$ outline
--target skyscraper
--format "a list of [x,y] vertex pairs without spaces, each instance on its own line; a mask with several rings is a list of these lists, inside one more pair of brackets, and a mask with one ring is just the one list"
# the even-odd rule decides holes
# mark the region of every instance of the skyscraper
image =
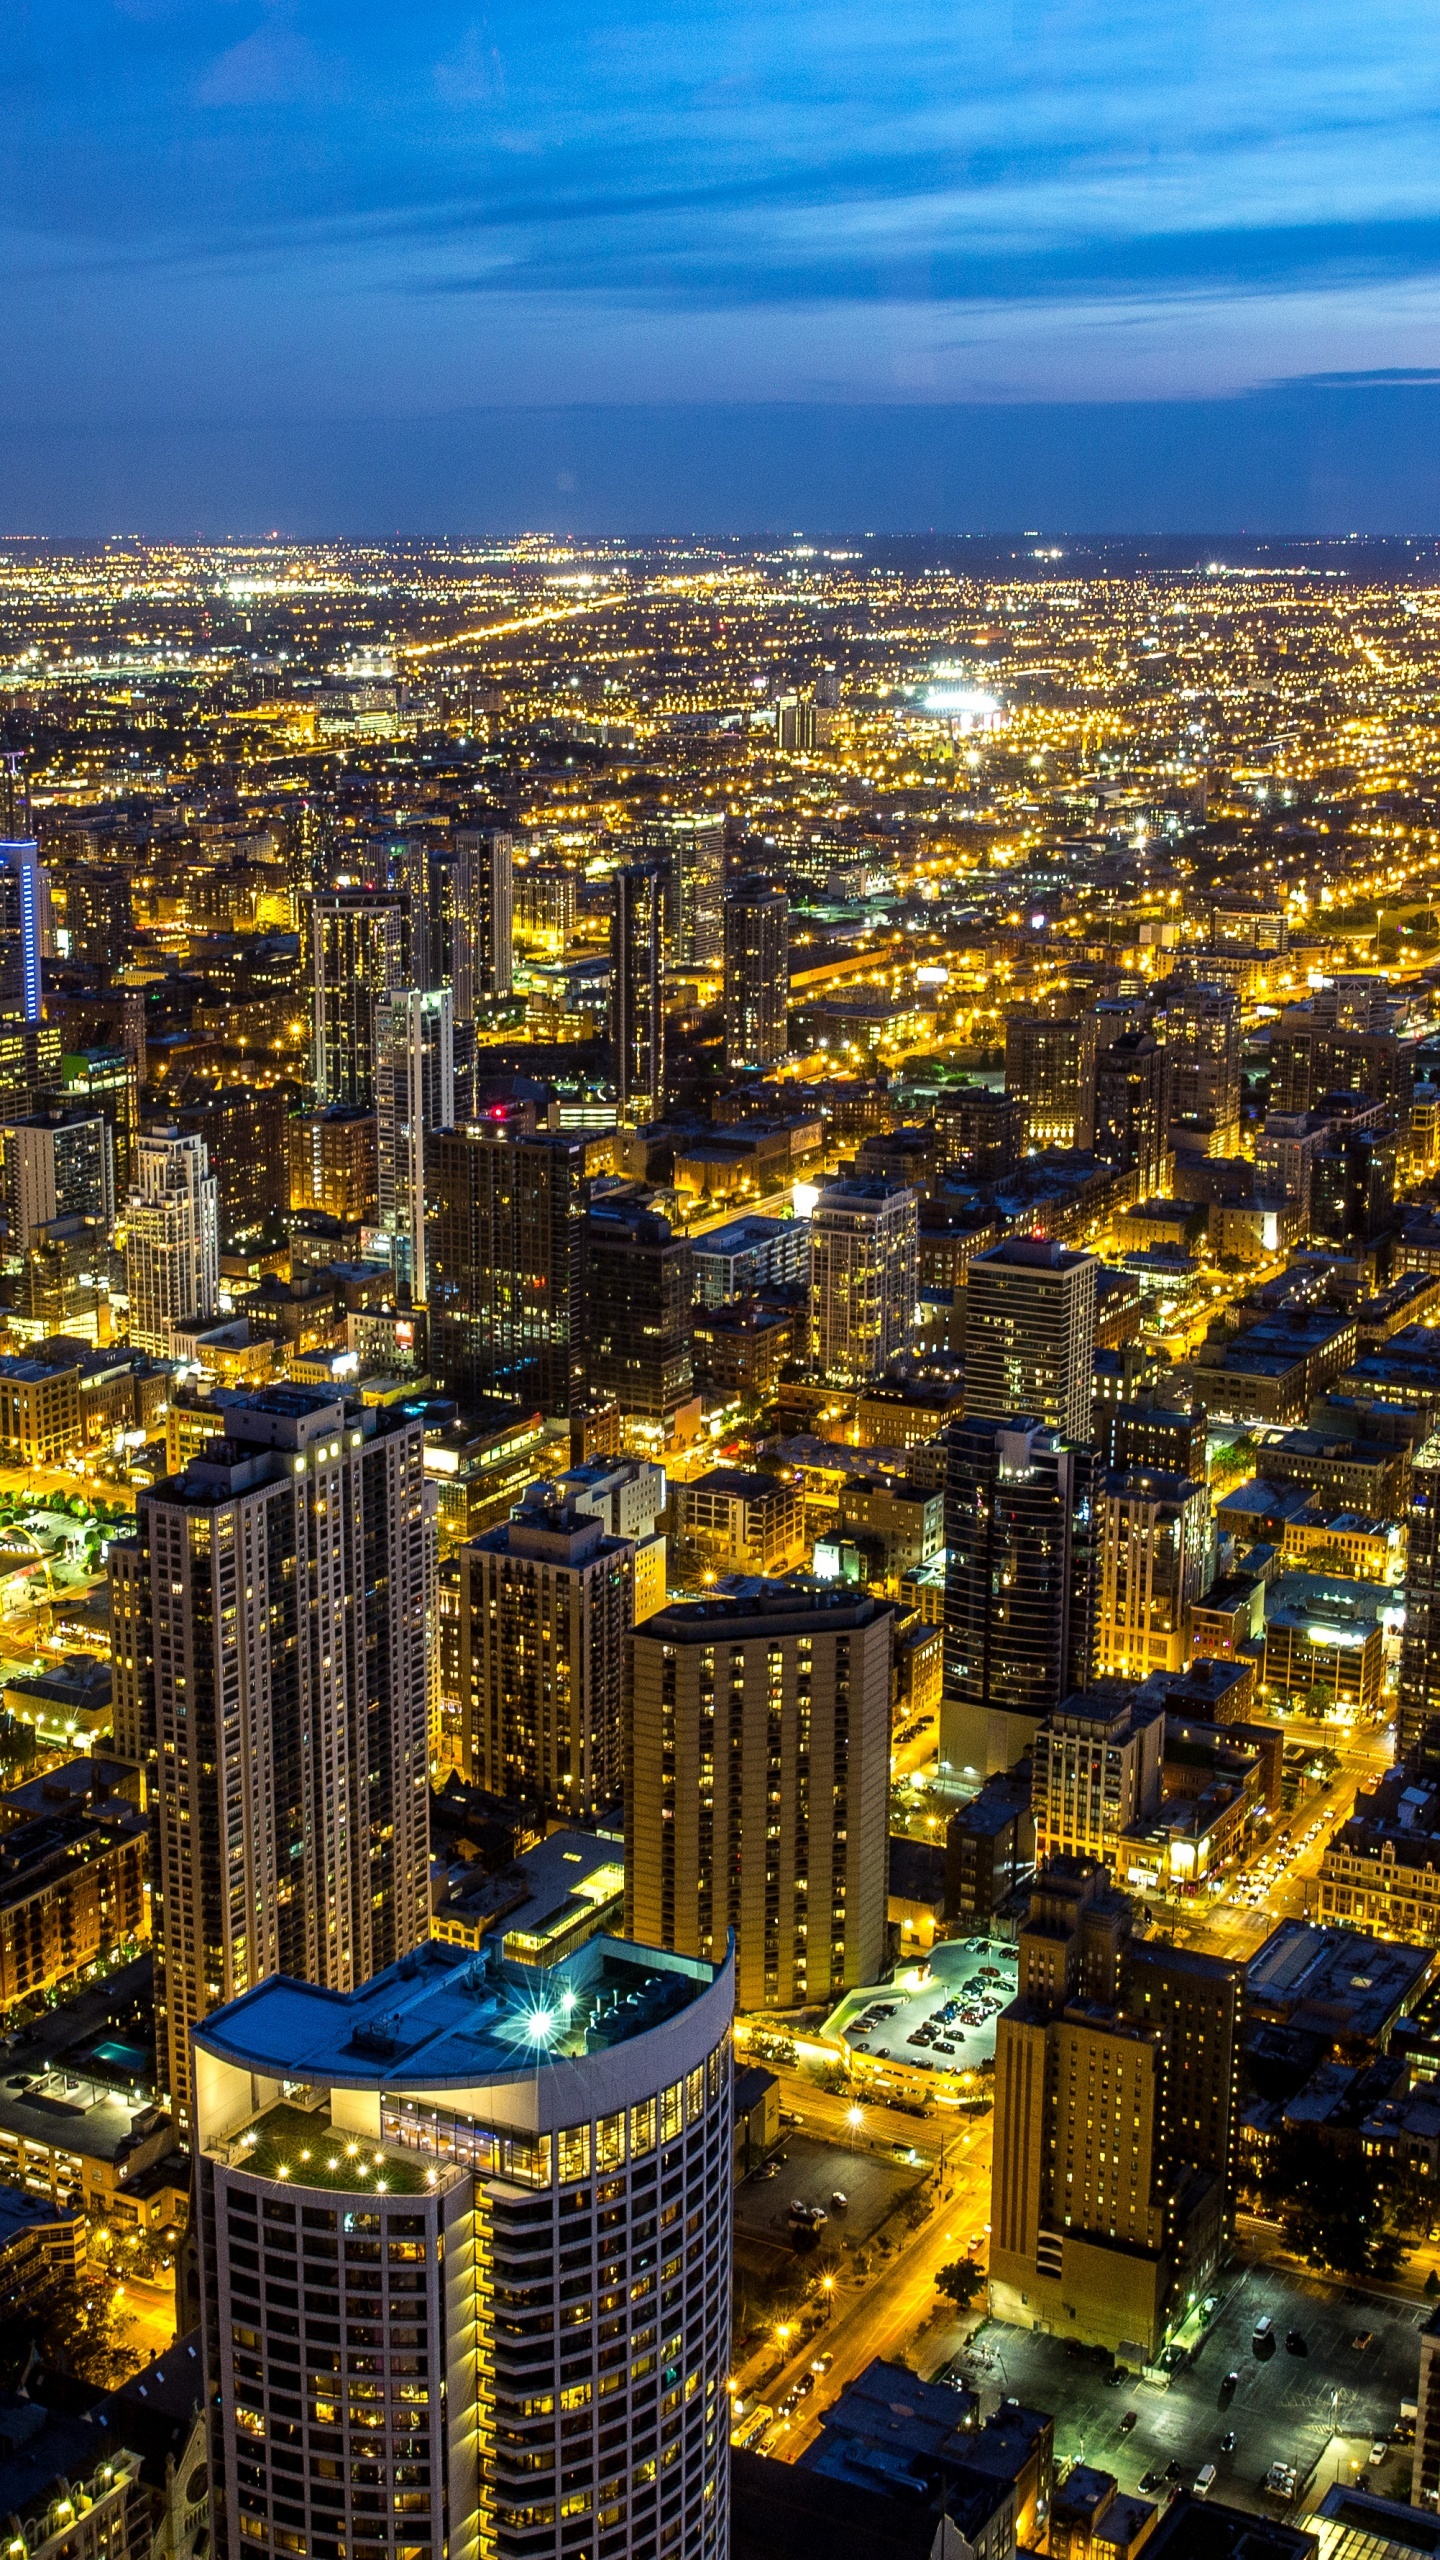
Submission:
[[908,1349],[913,1336],[918,1298],[918,1207],[915,1193],[891,1177],[856,1177],[834,1183],[820,1194],[811,1218],[811,1357],[824,1379],[838,1384],[857,1385],[881,1375],[892,1360]]
[[473,1127],[438,1132],[427,1139],[427,1289],[429,1360],[438,1383],[463,1401],[480,1395],[519,1400],[555,1419],[580,1411],[584,1390],[585,1154],[583,1139],[548,1133],[520,1135],[501,1129]]
[[586,1375],[592,1394],[616,1401],[627,1420],[649,1426],[648,1438],[667,1437],[678,1410],[693,1394],[694,1258],[691,1241],[674,1233],[665,1217],[630,1200],[602,1201],[593,1203],[586,1224]]
[[1093,1145],[1097,1159],[1119,1170],[1138,1173],[1137,1195],[1141,1200],[1164,1190],[1167,1164],[1166,1052],[1149,1033],[1128,1032],[1098,1050],[1095,1068],[1095,1119]]
[[460,1551],[461,1753],[465,1776],[495,1795],[537,1803],[564,1817],[586,1822],[618,1800],[622,1772],[622,1717],[627,1675],[626,1649],[634,1618],[634,1541],[608,1533],[603,1520],[565,1500],[562,1490],[538,1484],[508,1521],[484,1532]]
[[747,881],[731,892],[724,906],[724,991],[726,1063],[730,1068],[763,1069],[785,1055],[788,1045],[788,899],[764,881]]
[[107,1236],[116,1221],[112,1133],[104,1114],[77,1108],[0,1121],[0,1205],[11,1251],[26,1252],[36,1240],[36,1231],[59,1218],[78,1216],[96,1222]]
[[664,1091],[663,930],[666,865],[659,861],[626,865],[614,873],[611,945],[610,1029],[618,1113],[621,1125],[642,1125],[662,1116]]
[[475,1003],[510,996],[513,984],[514,901],[513,835],[504,828],[456,829],[453,841],[456,852],[468,856],[472,868],[470,893],[473,922],[473,991]]
[[714,1598],[666,1606],[635,1631],[625,1770],[627,1932],[695,1957],[722,1950],[735,1931],[738,2005],[759,2009],[835,1999],[844,1988],[876,1980],[885,1947],[892,1611],[874,1598],[756,1579]]
[[370,1110],[375,1108],[375,1015],[380,999],[404,985],[408,909],[400,896],[330,891],[312,900],[313,1079],[319,1108],[335,1102]]
[[1240,1120],[1242,1029],[1240,999],[1233,987],[1171,980],[1164,990],[1164,1000],[1155,1017],[1156,1033],[1165,1047],[1170,1126],[1205,1134],[1208,1154],[1233,1155],[1238,1143]]
[[1209,1502],[1206,1484],[1147,1467],[1106,1473],[1100,1477],[1097,1510],[1097,1651],[1099,1672],[1140,1681],[1156,1670],[1180,1671],[1190,1659],[1189,1610],[1209,1581]]
[[430,1133],[452,1126],[455,1118],[453,994],[447,985],[436,990],[394,992],[381,998],[376,1013],[376,1167],[379,1222],[391,1237],[396,1280],[408,1288],[415,1305],[427,1300],[425,1146]]
[[[206,2401],[212,2413],[215,2560],[304,2546],[322,2560],[555,2560],[654,2560],[657,2552],[726,2560],[728,2529],[732,2151],[730,1970],[599,1935],[557,1961],[527,1961],[498,1927],[475,1953],[432,1944],[339,1999],[306,1985],[264,1985],[198,2029],[195,2152]],[[284,2093],[307,2083],[304,2111]]]
[[29,838],[0,840],[0,1007],[19,1013],[28,1024],[38,1022],[41,1016],[41,969],[42,939],[48,903],[48,885],[39,863],[37,842]]
[[1024,1113],[1026,1145],[1030,1148],[1090,1149],[1094,1140],[1096,1032],[1094,1013],[1080,1009],[1075,999],[1061,999],[1069,1008],[1063,1013],[1027,1010],[1007,1013],[1005,1024],[1005,1091],[1018,1101]]
[[1034,1419],[968,1419],[949,1431],[945,1499],[946,1552],[944,1678],[939,1757],[953,1769],[983,1774],[1010,1767],[1032,1740],[1038,1723],[1072,1692],[1089,1687],[1094,1667],[1094,1455]]
[[723,814],[664,814],[646,821],[641,830],[641,844],[664,855],[667,863],[666,899],[666,956],[668,965],[676,971],[718,968],[723,958],[722,906],[724,893],[725,855]]
[[1097,1867],[1066,1857],[1040,1870],[1019,1942],[1019,1991],[997,2026],[990,2264],[991,2312],[1003,2320],[1108,2347],[1135,2364],[1152,2365],[1229,2249],[1233,2200],[1243,1971],[1225,1960],[1133,1940],[1131,1907]]
[[159,2072],[183,2117],[192,2099],[188,2037],[210,2008],[278,1972],[344,1991],[419,1942],[428,1931],[427,1608],[434,1565],[423,1478],[423,1424],[397,1411],[348,1406],[328,1392],[284,1386],[229,1401],[216,1415],[217,1438],[178,1475],[140,1493],[135,1534],[110,1548],[116,1739],[125,1757],[144,1765],[154,1807],[153,1913]]
[[215,1310],[219,1283],[218,1184],[210,1172],[204,1138],[172,1128],[144,1133],[137,1147],[137,1179],[126,1209],[126,1281],[130,1304],[130,1338],[136,1348],[164,1355],[170,1351],[174,1327]]
[[1404,1627],[1401,1646],[1396,1744],[1397,1757],[1417,1774],[1440,1774],[1440,1435],[1431,1435],[1414,1453],[1411,1467]]
[[1098,1258],[1046,1238],[1016,1237],[969,1261],[966,1276],[965,1341],[966,1410],[969,1415],[999,1419],[1015,1414],[1033,1415],[1071,1440],[1089,1440],[1092,1420]]

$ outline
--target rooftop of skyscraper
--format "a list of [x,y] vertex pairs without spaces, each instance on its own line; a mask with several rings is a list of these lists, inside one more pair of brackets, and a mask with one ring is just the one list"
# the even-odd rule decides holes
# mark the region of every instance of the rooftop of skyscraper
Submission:
[[341,1993],[281,1975],[271,1978],[205,2019],[196,2030],[197,2047],[220,2062],[270,2081],[388,2092],[472,2089],[483,2080],[515,2078],[597,2057],[676,2018],[720,1979],[724,1966],[599,1935],[556,1964],[530,1963],[502,1954],[499,1941],[474,1953],[428,1941],[351,1993]]

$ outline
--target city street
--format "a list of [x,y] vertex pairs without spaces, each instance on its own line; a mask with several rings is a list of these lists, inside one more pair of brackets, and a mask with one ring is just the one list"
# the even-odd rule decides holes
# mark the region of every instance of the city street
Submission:
[[[830,2319],[776,2371],[760,2382],[771,2348],[762,2348],[736,2378],[748,2396],[758,2385],[767,2404],[775,2408],[821,2353],[829,2353],[834,2361],[771,2449],[779,2459],[794,2462],[816,2436],[820,2412],[876,2358],[905,2357],[923,2369],[944,2361],[944,2337],[954,2317],[934,2291],[939,2268],[966,2254],[970,2237],[988,2223],[990,2204],[990,2121],[986,2118],[960,2136],[958,2157],[947,2171],[945,2195],[888,2266],[866,2279],[840,2278]],[[943,2314],[928,2358],[921,2334],[937,2313]]]

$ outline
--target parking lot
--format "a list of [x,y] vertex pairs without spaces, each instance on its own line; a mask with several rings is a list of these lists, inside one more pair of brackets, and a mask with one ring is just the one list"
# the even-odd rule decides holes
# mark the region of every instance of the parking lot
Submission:
[[[1362,2470],[1366,2487],[1408,2499],[1410,2448],[1396,2449],[1376,2468],[1367,2462],[1370,2443],[1395,2428],[1401,2399],[1415,2399],[1419,2331],[1429,2309],[1261,2268],[1234,2266],[1216,2284],[1222,2300],[1191,2365],[1161,2390],[1132,2378],[1122,2389],[1106,2386],[1102,2364],[1073,2352],[1065,2342],[988,2321],[975,2333],[966,2377],[984,2393],[986,2407],[1006,2393],[1056,2416],[1056,2460],[1082,2459],[1114,2473],[1125,2491],[1141,2492],[1142,2477],[1177,2463],[1187,2484],[1206,2461],[1218,2468],[1217,2495],[1238,2506],[1276,2513],[1260,2486],[1272,2461],[1294,2463],[1303,2485],[1323,2453],[1315,2490]],[[1276,2352],[1267,2360],[1256,2359],[1251,2333],[1263,2313],[1275,2322]],[[1307,2353],[1292,2356],[1284,2343],[1291,2328],[1304,2334]],[[1220,2452],[1221,2437],[1232,2428],[1237,2440],[1233,2453]],[[1122,2434],[1122,2420],[1136,2411],[1134,2430]],[[1240,2376],[1232,2393],[1223,2386],[1232,2369]],[[1368,2332],[1372,2343],[1361,2350],[1351,2342]]]
[[[858,2244],[871,2237],[898,2201],[920,2183],[924,2172],[881,2160],[864,2150],[796,2133],[783,2142],[784,2162],[777,2160],[775,2177],[752,2172],[735,2193],[735,2239],[738,2252],[749,2245],[763,2253],[796,2245],[788,2208],[794,2200],[822,2210],[828,2218],[816,2236],[827,2247]],[[835,2207],[832,2200],[837,2191],[846,2197],[844,2209]]]

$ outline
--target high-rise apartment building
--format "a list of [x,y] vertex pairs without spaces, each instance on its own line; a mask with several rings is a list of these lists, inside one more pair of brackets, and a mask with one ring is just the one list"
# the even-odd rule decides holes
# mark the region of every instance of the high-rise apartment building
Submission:
[[131,877],[128,866],[116,861],[103,864],[75,864],[63,872],[66,956],[90,962],[111,973],[125,966],[133,956],[134,934]]
[[49,906],[48,880],[40,865],[38,844],[32,838],[0,839],[0,1007],[36,1024],[41,1018],[41,950],[51,947],[45,937]]
[[[196,2036],[196,2183],[206,2400],[213,2413],[211,2529],[217,2560],[306,2550],[321,2560],[629,2560],[725,2560],[728,2526],[732,2151],[731,1971],[598,1934],[557,1962],[531,1961],[497,1927],[475,1954],[433,1943],[340,1999],[304,1984],[266,1985],[207,2020]],[[306,2083],[303,2109],[285,2092]]]
[[427,1288],[429,1363],[438,1383],[463,1401],[483,1395],[519,1401],[556,1419],[579,1412],[584,1389],[585,1152],[583,1139],[550,1133],[516,1134],[504,1129],[472,1127],[438,1132],[427,1140]]
[[583,1822],[614,1803],[620,1792],[628,1642],[634,1622],[634,1541],[609,1533],[603,1519],[567,1500],[560,1489],[538,1484],[508,1521],[484,1532],[460,1551],[461,1758],[466,1777],[497,1796],[517,1798]]
[[144,1133],[137,1147],[137,1181],[126,1208],[126,1282],[130,1305],[130,1339],[136,1348],[162,1354],[170,1351],[174,1327],[215,1311],[219,1282],[218,1188],[202,1137],[172,1128]]
[[587,1380],[593,1394],[615,1400],[627,1421],[648,1426],[647,1437],[667,1437],[677,1412],[693,1394],[694,1256],[691,1241],[674,1233],[663,1215],[624,1199],[611,1204],[602,1199],[591,1206],[586,1226],[586,1276]]
[[1238,1143],[1240,1120],[1242,1029],[1240,997],[1232,987],[1188,982],[1169,981],[1155,1019],[1156,1032],[1166,1051],[1167,1099],[1171,1126],[1207,1133],[1209,1154],[1233,1155]]
[[1040,1871],[1020,1938],[1018,1996],[997,2023],[990,2265],[991,2311],[1002,2320],[1109,2347],[1128,2363],[1154,2365],[1230,2246],[1243,1974],[1238,1966],[1167,1945],[1145,1946],[1132,1936],[1132,1907],[1095,1866],[1065,1858]]
[[430,990],[394,992],[381,998],[376,1011],[376,1176],[379,1223],[392,1239],[392,1258],[398,1284],[408,1289],[416,1306],[427,1300],[425,1149],[430,1134],[454,1125],[455,1115],[454,1011],[450,986]]
[[1063,1702],[1035,1733],[1032,1767],[1032,1804],[1038,1865],[1063,1855],[1102,1864],[1121,1885],[1129,1863],[1125,1840],[1159,1812],[1163,1780],[1165,1717],[1160,1702],[1111,1686],[1077,1694]]
[[1401,1646],[1396,1743],[1397,1758],[1417,1774],[1440,1774],[1440,1435],[1431,1435],[1414,1453],[1411,1464],[1404,1625]]
[[106,1236],[114,1226],[116,1209],[112,1133],[105,1115],[78,1107],[0,1121],[0,1209],[11,1251],[26,1252],[37,1239],[37,1231],[59,1218],[78,1217],[97,1222]]
[[351,1406],[325,1391],[286,1386],[228,1400],[216,1416],[217,1437],[178,1474],[139,1494],[135,1535],[110,1547],[116,1742],[124,1757],[144,1766],[153,1808],[152,1899],[159,2072],[182,2118],[192,2106],[189,2036],[209,2010],[276,1972],[345,1991],[417,1944],[428,1932],[427,1616],[434,1570],[434,1531],[427,1518],[422,1423],[394,1409]]
[[1073,1001],[1072,1008],[1057,1016],[1047,1012],[1010,1012],[1005,1021],[1005,1091],[1020,1104],[1025,1120],[1025,1142],[1028,1148],[1090,1149],[1094,1139],[1096,1052],[1096,1016]]
[[295,1116],[289,1124],[289,1208],[320,1211],[347,1224],[373,1221],[376,1210],[376,1113],[359,1106],[336,1104]]
[[[504,828],[456,829],[453,841],[456,855],[468,856],[474,1005],[511,995],[513,984],[514,912],[513,835]],[[443,910],[432,923],[432,960],[435,955],[434,935],[438,924],[443,930]]]
[[662,1117],[664,1093],[663,941],[667,865],[661,861],[625,865],[614,873],[611,948],[610,1032],[618,1114],[622,1125],[642,1125]]
[[764,1069],[785,1055],[788,1045],[788,898],[764,881],[748,881],[731,891],[724,906],[724,997],[726,1065],[735,1069]]
[[918,1296],[918,1206],[915,1193],[895,1178],[853,1176],[832,1184],[821,1192],[811,1218],[810,1346],[813,1363],[827,1381],[852,1386],[882,1375],[889,1363],[908,1349],[914,1334]]
[[209,1165],[216,1178],[222,1249],[242,1247],[278,1230],[288,1203],[288,1125],[285,1093],[278,1086],[225,1084],[177,1108],[174,1122],[183,1134],[200,1134],[205,1140]]
[[723,1949],[735,1932],[737,2005],[749,2009],[832,2001],[843,1989],[875,1980],[883,1960],[887,1899],[889,1719],[892,1614],[887,1604],[839,1590],[820,1592],[749,1579],[721,1596],[664,1607],[635,1631],[625,1770],[627,1933],[697,1958]]
[[945,1496],[945,1652],[939,1756],[953,1769],[984,1774],[1010,1767],[1032,1740],[1038,1725],[1068,1694],[1089,1687],[1094,1668],[1094,1455],[1032,1418],[968,1419],[949,1431]]
[[1209,1582],[1209,1501],[1205,1483],[1143,1466],[1102,1476],[1097,1507],[1097,1650],[1100,1673],[1142,1680],[1155,1670],[1180,1671],[1190,1659],[1189,1610]]
[[1098,1258],[1046,1238],[1016,1237],[970,1260],[966,1271],[965,1396],[967,1415],[997,1419],[1019,1414],[1037,1417],[1071,1440],[1089,1440],[1092,1421]]
[[723,814],[669,814],[646,821],[641,830],[642,845],[665,856],[667,864],[665,919],[667,964],[676,971],[719,968],[723,955],[722,908],[724,893],[725,858]]
[[404,897],[345,891],[324,893],[313,899],[311,909],[313,1040],[312,1072],[318,1107],[337,1103],[368,1110],[375,1108],[375,1018],[380,999],[406,983],[408,908]]
[[1136,1196],[1142,1200],[1165,1190],[1168,1163],[1167,1052],[1149,1033],[1129,1032],[1096,1051],[1094,1151],[1098,1160],[1119,1170],[1137,1173]]

